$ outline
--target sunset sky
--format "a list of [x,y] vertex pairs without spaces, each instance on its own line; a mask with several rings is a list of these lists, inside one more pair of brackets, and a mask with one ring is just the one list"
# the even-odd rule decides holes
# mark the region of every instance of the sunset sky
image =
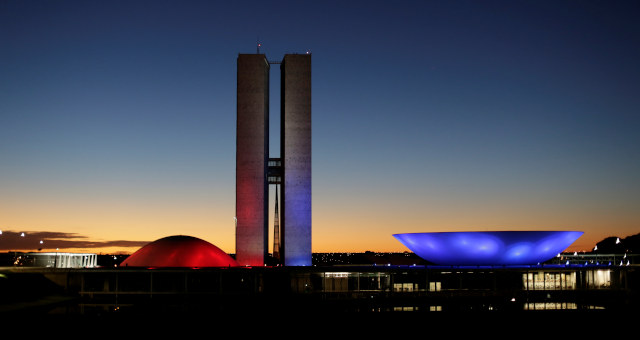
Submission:
[[[580,230],[586,232],[570,250],[588,250],[607,235],[623,237],[640,232],[640,3],[635,1],[46,1],[0,1],[0,231],[0,251],[50,249],[106,253],[134,251],[143,244],[170,235],[184,234],[202,238],[230,253],[235,252],[235,178],[236,60],[238,53],[255,53],[257,40],[269,60],[281,60],[285,53],[312,53],[313,174],[313,251],[407,251],[394,237],[393,233],[480,230]],[[271,157],[279,156],[279,68],[271,66]]]

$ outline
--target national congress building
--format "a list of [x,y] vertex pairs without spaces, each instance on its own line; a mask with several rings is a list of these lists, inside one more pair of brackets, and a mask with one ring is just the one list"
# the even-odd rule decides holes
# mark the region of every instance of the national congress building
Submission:
[[[263,266],[268,253],[268,209],[269,203],[268,188],[269,184],[281,185],[279,230],[274,237],[274,256],[279,258],[280,263],[289,266],[310,266],[312,261],[311,250],[311,54],[286,54],[280,63],[267,61],[265,54],[253,54],[239,54],[237,61],[237,130],[236,161],[236,260],[243,266]],[[269,79],[270,67],[275,64],[280,64],[281,80],[281,115],[280,158],[269,158]]]

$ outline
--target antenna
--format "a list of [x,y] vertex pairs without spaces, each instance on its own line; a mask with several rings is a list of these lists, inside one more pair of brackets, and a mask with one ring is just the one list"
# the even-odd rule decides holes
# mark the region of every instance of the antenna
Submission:
[[257,41],[257,54],[260,54],[260,50],[261,44],[258,36]]

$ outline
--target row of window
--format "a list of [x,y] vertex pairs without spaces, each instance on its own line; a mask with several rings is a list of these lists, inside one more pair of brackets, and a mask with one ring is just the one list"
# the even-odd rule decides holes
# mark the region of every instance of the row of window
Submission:
[[[568,273],[563,273],[536,272],[532,273],[524,273],[522,278],[523,280],[523,288],[526,290],[575,290],[577,283],[577,276],[576,272]],[[611,288],[611,270],[595,270],[584,272],[584,280],[587,289]]]
[[[392,282],[391,275],[379,273],[375,275],[365,273],[345,272],[324,273],[322,288],[326,292],[339,292],[372,290],[379,291],[409,292],[428,291],[433,292],[445,289],[493,289],[495,283],[487,277],[473,275],[463,278],[450,278],[442,276],[439,281],[420,282],[408,280],[410,282]],[[526,290],[573,290],[577,289],[578,284],[590,289],[611,288],[611,270],[594,270],[579,273],[575,272],[528,272],[522,274],[521,289]]]

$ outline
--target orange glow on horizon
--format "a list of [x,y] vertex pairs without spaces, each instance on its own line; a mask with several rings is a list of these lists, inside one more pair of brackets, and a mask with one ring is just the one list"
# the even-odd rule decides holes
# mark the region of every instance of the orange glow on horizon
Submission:
[[[437,206],[421,209],[421,204],[394,206],[384,210],[384,202],[364,199],[361,206],[345,208],[348,204],[339,200],[330,202],[319,195],[313,211],[312,234],[312,252],[404,252],[408,250],[391,235],[395,233],[420,232],[513,230],[578,230],[586,232],[567,251],[590,251],[597,242],[609,236],[625,237],[637,233],[634,217],[596,212],[566,212],[550,211],[544,214],[527,212],[523,209],[484,210],[479,208],[473,208],[461,213],[459,208]],[[157,199],[141,202],[121,200],[92,202],[79,200],[53,200],[43,199],[34,201],[28,206],[6,200],[0,202],[0,230],[29,231],[51,231],[75,234],[89,241],[104,242],[119,240],[149,242],[171,235],[189,235],[208,241],[228,253],[235,253],[234,205],[214,202],[194,200],[188,204],[177,205],[174,201]],[[131,254],[140,247],[122,247],[106,246],[91,248],[58,248],[62,252],[87,252],[103,254]],[[44,246],[34,243],[33,249],[21,249],[25,251],[54,251],[45,240]],[[271,248],[271,230],[269,234]]]

